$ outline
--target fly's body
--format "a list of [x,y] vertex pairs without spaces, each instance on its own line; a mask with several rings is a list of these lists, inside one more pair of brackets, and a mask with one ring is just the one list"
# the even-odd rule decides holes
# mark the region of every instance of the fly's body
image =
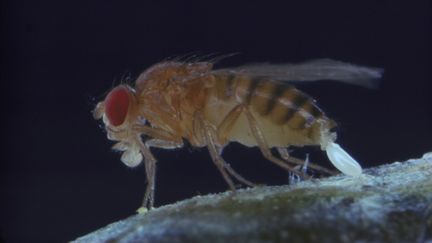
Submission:
[[[149,148],[154,147],[169,149],[182,147],[184,138],[197,147],[208,147],[212,159],[231,189],[235,189],[232,177],[249,186],[255,185],[235,172],[221,157],[222,150],[230,141],[236,141],[250,147],[255,146],[259,147],[265,158],[290,171],[299,174],[292,166],[302,164],[302,160],[289,156],[286,147],[294,146],[317,145],[326,151],[333,164],[344,173],[352,175],[359,175],[362,167],[335,143],[336,134],[330,131],[335,126],[335,122],[326,116],[313,99],[283,80],[308,81],[328,79],[369,86],[371,80],[380,78],[381,70],[356,66],[327,59],[322,59],[301,64],[293,65],[286,64],[278,65],[267,64],[244,66],[239,68],[214,70],[211,62],[196,62],[192,63],[174,62],[159,63],[142,73],[135,82],[135,87],[124,85],[117,86],[108,94],[104,101],[99,103],[94,111],[95,119],[103,118],[110,139],[118,142],[113,148],[124,152],[121,159],[127,165],[133,167],[145,160],[148,183],[143,206],[152,207],[155,183],[156,161]],[[281,156],[277,157],[271,153],[270,148],[276,148]],[[312,164],[313,169],[327,170]],[[149,138],[145,141],[142,140],[142,134]]]

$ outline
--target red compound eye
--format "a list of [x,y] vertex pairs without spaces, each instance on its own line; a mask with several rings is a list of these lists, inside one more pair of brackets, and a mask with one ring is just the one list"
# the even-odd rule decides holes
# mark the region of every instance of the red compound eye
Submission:
[[105,100],[105,113],[111,125],[118,126],[122,124],[125,120],[128,111],[129,103],[129,91],[125,86],[120,86],[113,89],[107,96]]

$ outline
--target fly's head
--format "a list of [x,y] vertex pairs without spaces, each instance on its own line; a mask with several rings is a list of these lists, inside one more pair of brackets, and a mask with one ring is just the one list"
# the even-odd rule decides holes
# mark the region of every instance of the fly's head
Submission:
[[130,87],[126,85],[119,85],[111,90],[103,101],[98,103],[93,113],[94,118],[103,120],[107,134],[108,140],[119,141],[119,142],[113,146],[113,149],[119,151],[124,151],[121,159],[123,163],[130,167],[134,167],[140,164],[143,158],[140,152],[139,144],[137,141],[139,134],[133,131],[133,125],[136,121],[137,115],[135,114],[136,104],[135,91]]
[[94,119],[100,119],[102,118],[105,125],[114,129],[115,130],[122,130],[127,127],[131,116],[131,112],[135,101],[135,97],[133,89],[128,86],[124,85],[119,85],[111,90],[103,101],[98,103],[93,113]]

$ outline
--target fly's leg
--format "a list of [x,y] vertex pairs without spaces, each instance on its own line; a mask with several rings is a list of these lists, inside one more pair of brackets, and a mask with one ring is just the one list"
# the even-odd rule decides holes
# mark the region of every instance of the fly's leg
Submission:
[[240,182],[248,186],[252,187],[256,187],[257,185],[257,184],[250,181],[239,174],[230,166],[230,164],[225,161],[222,157],[222,148],[220,147],[216,147],[218,151],[219,156],[224,163],[224,166],[228,173]]
[[[305,161],[289,155],[288,148],[278,147],[277,150],[282,159],[288,162],[299,165],[303,167],[304,167],[305,163]],[[334,175],[337,174],[336,172],[323,167],[309,162],[307,166],[318,171],[320,171],[330,175]]]
[[168,141],[157,139],[151,139],[147,141],[146,140],[145,145],[150,148],[151,147],[166,149],[171,149],[182,148],[184,144],[183,143],[183,142],[172,141]]
[[222,148],[215,144],[216,139],[217,135],[216,129],[210,124],[204,120],[201,113],[197,112],[194,117],[197,124],[197,129],[200,130],[200,134],[203,138],[200,139],[204,141],[208,148],[213,161],[219,170],[232,191],[235,191],[235,186],[230,176],[229,175],[233,176],[237,180],[249,186],[256,186],[256,185],[243,177],[233,170],[231,166],[221,157]]
[[265,138],[255,119],[252,114],[246,106],[243,106],[243,111],[245,112],[249,125],[251,131],[257,143],[260,150],[264,157],[279,166],[301,177],[305,177],[300,172],[293,167],[289,165],[284,161],[272,155],[271,151]]
[[198,110],[194,115],[195,124],[196,128],[201,136],[200,140],[204,141],[207,146],[212,159],[214,163],[215,164],[225,180],[229,186],[230,190],[235,191],[235,186],[232,180],[227,173],[227,171],[225,171],[223,159],[220,156],[214,142],[215,140],[214,133],[211,132],[211,125],[204,121],[202,114]]
[[152,127],[145,125],[138,125],[138,124],[133,126],[133,131],[137,132],[135,133],[146,135],[152,138],[165,141],[171,141],[179,143],[183,143],[180,137],[177,137],[170,133],[164,130]]
[[153,208],[154,202],[155,181],[156,173],[156,160],[152,154],[148,146],[146,145],[142,142],[140,137],[137,137],[137,141],[140,147],[140,150],[144,157],[144,160],[147,180],[147,184],[145,193],[142,205],[142,207],[149,209]]
[[[301,172],[303,176],[307,176],[307,168],[310,162],[309,161],[309,155],[307,154],[303,165],[298,165],[294,167],[296,169]],[[292,174],[294,173],[289,172],[289,184],[295,184],[303,180],[301,179],[298,175]]]
[[243,107],[242,105],[238,105],[232,109],[225,117],[223,121],[219,125],[217,128],[217,137],[219,141],[220,144],[224,144],[226,143],[228,134],[232,129],[240,115],[241,115],[243,111]]
[[[144,125],[135,125],[132,129],[140,135],[136,138],[138,145],[139,143],[140,150],[144,158],[147,181],[146,191],[144,197],[142,207],[150,209],[153,207],[154,203],[155,179],[156,175],[156,160],[150,151],[150,147],[169,148],[178,147],[182,147],[183,143],[181,139],[174,136],[168,132],[164,131],[164,130],[151,127]],[[144,143],[142,142],[141,137],[142,134],[146,135],[152,138]]]
[[[216,132],[217,136],[216,136],[219,142],[219,144],[225,144],[227,140],[227,136],[233,127],[235,123],[243,111],[243,107],[240,105],[238,105],[232,109],[226,116],[219,126],[217,128]],[[246,179],[235,171],[232,168],[229,164],[222,159],[223,163],[224,161],[224,166],[229,173],[235,178],[239,181],[246,185],[253,187],[257,186],[258,185]],[[217,147],[219,156],[221,157],[222,151],[222,147],[219,146]]]
[[174,141],[167,141],[156,139],[151,139],[144,143],[140,142],[140,147],[143,154],[145,158],[145,166],[148,184],[146,190],[143,201],[143,207],[150,209],[153,207],[154,203],[155,179],[156,175],[156,160],[152,154],[149,148],[152,147],[167,149],[179,148],[183,146],[183,143],[179,143]]

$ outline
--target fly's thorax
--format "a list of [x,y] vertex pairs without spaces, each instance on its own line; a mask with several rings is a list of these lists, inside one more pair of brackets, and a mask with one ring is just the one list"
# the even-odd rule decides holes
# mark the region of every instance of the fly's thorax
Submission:
[[151,89],[155,88],[160,89],[164,86],[169,85],[172,81],[182,83],[188,80],[196,78],[209,72],[212,68],[213,64],[209,62],[195,62],[189,63],[174,61],[165,61],[157,64],[149,68],[142,73],[137,79],[135,85],[138,93],[139,93],[146,89]]

